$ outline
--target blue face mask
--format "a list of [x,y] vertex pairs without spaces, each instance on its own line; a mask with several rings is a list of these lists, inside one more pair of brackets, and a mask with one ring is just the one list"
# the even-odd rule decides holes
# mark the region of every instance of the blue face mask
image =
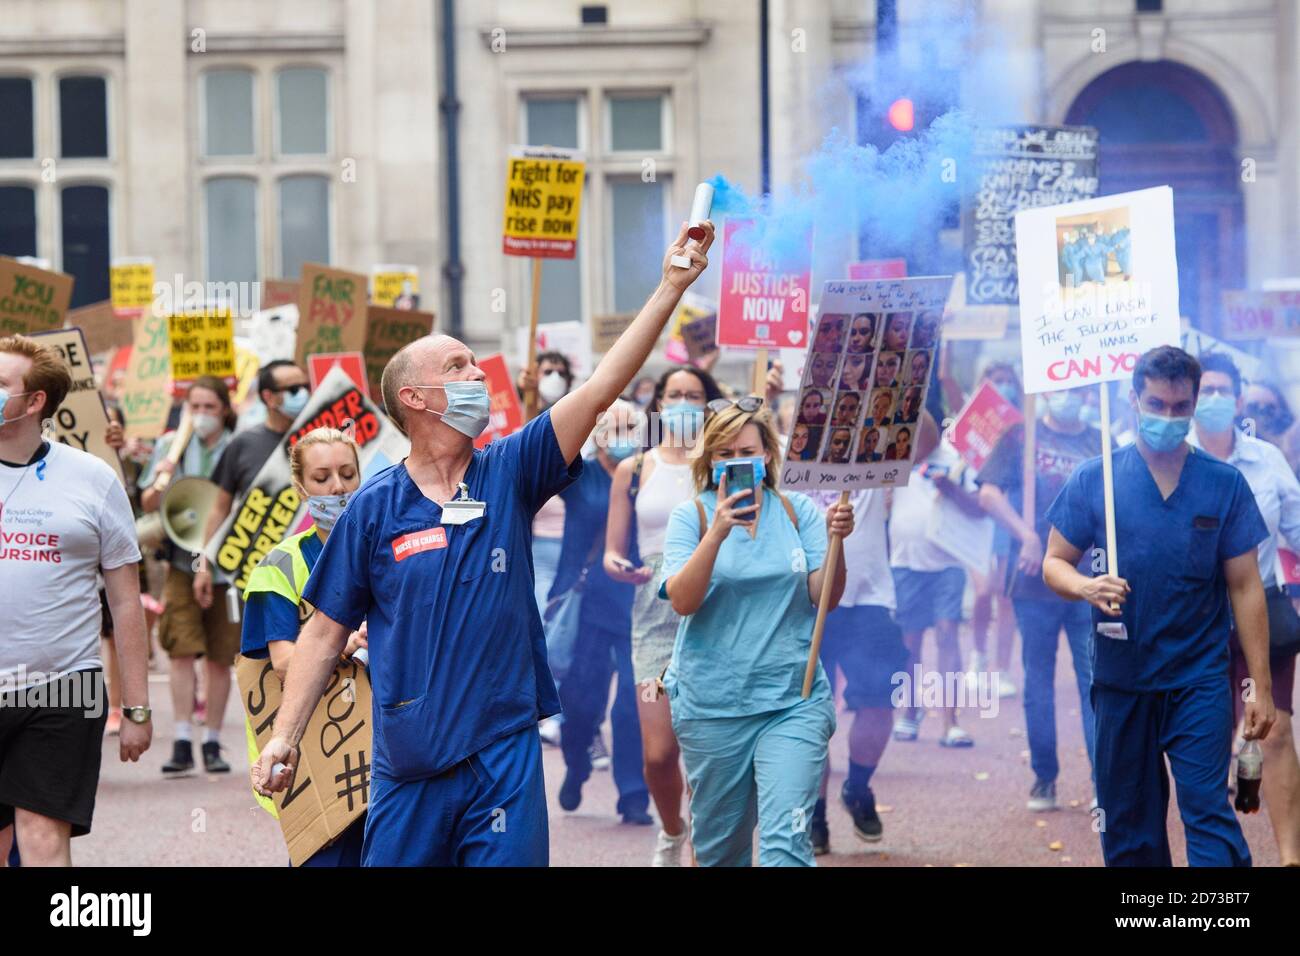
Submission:
[[761,485],[765,477],[765,463],[763,457],[751,457],[747,458],[737,458],[718,461],[713,463],[712,481],[715,488],[719,485],[726,467],[731,464],[749,462],[754,464],[755,486]]
[[1190,428],[1191,417],[1171,418],[1139,412],[1139,435],[1151,450],[1160,453],[1170,452],[1176,449],[1184,440]]
[[326,534],[330,533],[344,510],[353,493],[348,493],[343,495],[309,496],[307,500],[308,511],[316,526]]
[[1049,394],[1046,398],[1046,402],[1048,410],[1054,419],[1065,425],[1073,425],[1078,423],[1083,405],[1082,395],[1072,392],[1057,392]]
[[1004,399],[1013,404],[1018,404],[1020,396],[1019,390],[1014,383],[1008,382],[1000,382],[994,384],[994,388]]
[[440,385],[415,386],[419,388],[442,388],[446,391],[447,407],[443,413],[428,409],[424,409],[442,418],[443,422],[473,440],[478,438],[490,421],[490,398],[485,385],[480,381],[458,381]]
[[1236,413],[1236,399],[1230,396],[1218,394],[1204,394],[1199,398],[1195,413],[1196,422],[1209,433],[1220,433],[1226,431],[1232,427]]
[[294,418],[300,413],[307,404],[308,396],[308,390],[306,386],[300,386],[291,390],[286,391],[281,405],[281,410],[287,417]]
[[24,392],[10,394],[6,389],[0,388],[0,425],[6,424],[27,417],[28,413],[10,418],[4,417],[4,410],[11,399],[29,394]]
[[689,434],[693,436],[698,434],[703,422],[705,412],[704,408],[688,402],[678,402],[662,408],[660,412],[660,420],[662,427],[679,436]]
[[632,441],[610,442],[604,449],[607,455],[612,459],[620,462],[632,456],[640,449],[640,445]]

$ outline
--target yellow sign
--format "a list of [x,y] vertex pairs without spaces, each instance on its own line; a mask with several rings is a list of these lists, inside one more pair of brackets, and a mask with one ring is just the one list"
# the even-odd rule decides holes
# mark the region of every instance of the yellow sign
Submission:
[[242,405],[252,389],[257,377],[260,368],[259,359],[256,353],[240,345],[235,345],[235,373],[237,380],[236,388],[232,398],[234,405],[237,409]]
[[120,399],[126,423],[125,434],[127,438],[155,439],[164,431],[172,401],[169,387],[170,369],[170,356],[167,319],[148,313],[134,320],[133,344],[125,378],[120,393]]
[[148,311],[153,301],[154,265],[152,258],[114,258],[110,267],[111,302],[115,313],[122,317],[136,317]]
[[378,265],[373,268],[371,278],[371,289],[370,300],[372,304],[392,308],[399,298],[405,296],[417,296],[419,292],[419,280],[418,269],[414,266],[392,265]]
[[230,380],[228,384],[233,384],[235,377],[235,353],[231,312],[228,307],[211,307],[203,310],[190,310],[183,314],[170,316],[167,321],[171,352],[171,372],[174,388],[180,390],[187,388],[196,378],[206,375]]
[[510,151],[507,168],[503,248],[504,254],[543,258],[575,258],[579,224],[581,199],[585,173],[585,158],[581,151],[545,147],[513,146]]

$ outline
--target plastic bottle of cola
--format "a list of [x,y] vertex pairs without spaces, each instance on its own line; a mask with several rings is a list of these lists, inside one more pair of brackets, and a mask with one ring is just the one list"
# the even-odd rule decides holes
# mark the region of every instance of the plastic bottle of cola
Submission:
[[1256,740],[1251,740],[1244,745],[1237,758],[1237,791],[1234,804],[1235,809],[1240,813],[1247,814],[1258,812],[1260,805],[1260,789],[1262,778],[1262,767],[1263,761],[1262,752]]

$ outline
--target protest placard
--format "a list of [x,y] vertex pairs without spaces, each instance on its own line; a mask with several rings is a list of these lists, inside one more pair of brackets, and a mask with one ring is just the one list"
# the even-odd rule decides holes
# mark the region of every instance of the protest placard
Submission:
[[303,264],[299,294],[297,334],[295,360],[300,367],[306,369],[308,356],[317,352],[337,352],[364,351],[366,331],[367,284],[365,275],[316,264]]
[[521,428],[524,422],[523,410],[514,384],[511,379],[504,355],[494,354],[479,361],[479,368],[485,372],[487,379],[485,383],[490,397],[490,419],[488,427],[475,442],[475,447],[482,448],[493,440],[507,436]]
[[717,332],[717,314],[710,313],[683,324],[679,330],[682,342],[685,348],[688,362],[697,364],[704,358],[718,349],[716,342]]
[[262,365],[275,360],[295,360],[298,320],[298,307],[294,302],[256,311],[249,319],[246,326],[252,350],[257,356]]
[[358,443],[363,480],[407,456],[410,443],[341,368],[332,368],[309,398],[307,405],[259,471],[245,497],[235,503],[231,513],[205,548],[217,582],[232,582],[242,591],[249,575],[269,550],[306,523],[306,505],[292,485],[288,456],[290,446],[308,432],[320,426],[347,430]]
[[900,258],[888,259],[865,260],[847,263],[847,275],[850,280],[855,281],[906,277],[907,273],[906,260]]
[[399,308],[408,310],[413,309],[418,305],[419,295],[419,277],[418,268],[414,265],[380,264],[373,267],[371,271],[370,292],[370,303],[378,306]]
[[1067,389],[1081,385],[1129,378],[1140,354],[1159,345],[1177,345],[1180,333],[1172,190],[1168,187],[1155,188],[1019,212],[1016,216],[1016,236],[1020,278],[1019,289],[1024,388],[1027,394]]
[[1223,311],[1222,334],[1224,338],[1239,341],[1257,340],[1273,337],[1300,337],[1300,290],[1255,291],[1251,290],[1226,290],[1222,293]]
[[116,313],[122,318],[138,318],[149,311],[154,299],[154,289],[155,269],[153,260],[148,257],[116,257],[110,263],[110,300]]
[[1043,206],[1053,206],[1093,197],[1098,189],[1097,167],[1098,133],[1089,127],[1015,126],[983,129],[976,132],[972,158],[978,170],[978,189],[963,208],[963,232],[967,302],[972,305],[1013,305],[1018,303],[1016,234],[1013,219],[1020,210]]
[[1016,310],[1016,306],[990,305],[968,305],[965,293],[965,275],[958,273],[954,278],[948,302],[945,307],[943,319],[943,336],[946,342],[961,341],[982,341],[999,340],[1004,337]]
[[[372,755],[372,693],[366,669],[352,660],[335,668],[301,738],[296,771],[289,787],[272,798],[293,866],[298,866],[337,838],[368,809]],[[241,655],[236,658],[235,673],[240,695],[259,753],[268,745],[284,691],[270,659],[251,659]],[[299,609],[312,613],[310,605]]]
[[[593,360],[590,335],[584,323],[576,320],[538,324],[536,335],[536,352],[556,351],[568,357],[577,384],[589,377],[593,366]],[[528,354],[528,328],[518,328],[516,332],[516,355],[521,366],[526,363]]]
[[1004,398],[988,381],[984,381],[956,417],[947,438],[961,457],[977,472],[982,468],[1002,437],[1014,426],[1024,421],[1023,415],[1015,405]]
[[296,280],[278,279],[266,279],[261,284],[261,292],[259,304],[259,310],[270,310],[290,303],[296,307],[299,300],[300,283]]
[[503,253],[510,255],[544,258],[574,258],[580,221],[581,200],[585,174],[585,158],[581,151],[548,147],[512,146],[508,155],[503,235]]
[[678,304],[665,329],[663,350],[665,359],[674,364],[682,364],[691,360],[681,332],[684,326],[699,319],[712,316],[714,320],[714,336],[716,345],[716,308],[713,302],[689,289],[681,297]]
[[752,220],[728,218],[723,225],[721,293],[719,298],[716,341],[718,345],[760,348],[798,347],[807,344],[812,244],[811,228],[797,241],[782,246],[783,261],[774,261],[763,247]]
[[101,302],[69,310],[64,324],[66,328],[80,328],[85,336],[88,347],[92,355],[100,355],[122,347],[131,345],[133,329],[131,320],[118,317],[108,299]]
[[627,329],[635,318],[635,312],[609,315],[597,316],[592,317],[591,332],[591,346],[594,353],[606,353]]
[[357,352],[347,353],[317,353],[309,357],[308,368],[310,387],[314,391],[332,368],[339,367],[369,398],[370,392],[366,374],[365,361],[363,355]]
[[1258,381],[1264,374],[1262,361],[1258,358],[1202,332],[1192,329],[1186,329],[1181,336],[1180,346],[1190,354],[1197,357],[1216,352],[1226,354],[1235,364],[1243,377],[1249,381]]
[[236,384],[235,367],[234,328],[230,309],[225,306],[201,308],[168,317],[168,336],[170,343],[173,391],[176,396],[182,396],[195,379],[201,376],[212,376],[224,380],[229,388]]
[[80,328],[70,328],[34,334],[39,341],[58,350],[72,375],[72,387],[53,416],[57,440],[98,457],[110,466],[124,484],[125,482],[118,453],[104,439],[109,420],[102,395],[96,384],[90,351]]
[[235,356],[236,386],[231,395],[234,407],[238,412],[251,394],[256,397],[255,386],[261,363],[249,340],[237,337],[235,341]]
[[126,422],[125,433],[128,438],[154,439],[163,433],[171,406],[170,375],[170,355],[167,318],[147,312],[133,321],[133,344],[120,394],[120,402]]
[[71,297],[74,281],[72,276],[46,270],[0,255],[0,337],[18,334],[26,335],[59,329],[63,326]]
[[364,354],[366,373],[371,396],[381,397],[380,383],[383,371],[394,354],[407,344],[432,333],[436,321],[433,312],[390,308],[371,304],[367,309],[367,324]]
[[825,282],[820,300],[818,318],[805,360],[789,451],[781,472],[781,486],[788,489],[853,489],[907,484],[915,451],[915,440],[939,344],[943,305],[949,293],[950,276],[852,282],[839,280]]

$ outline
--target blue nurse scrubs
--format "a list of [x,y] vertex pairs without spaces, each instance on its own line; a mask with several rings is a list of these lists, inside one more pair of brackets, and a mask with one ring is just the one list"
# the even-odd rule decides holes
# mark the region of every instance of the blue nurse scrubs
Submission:
[[547,411],[514,434],[475,451],[464,478],[471,498],[485,503],[485,514],[462,525],[443,525],[441,507],[424,496],[401,462],[379,473],[356,492],[329,538],[303,597],[332,620],[354,629],[367,620],[374,721],[373,785],[365,834],[363,865],[547,865],[549,847],[537,721],[559,712],[560,705],[546,657],[543,629],[534,596],[530,529],[537,509],[581,474],[582,461],[564,462]]
[[[1228,647],[1230,606],[1223,569],[1224,562],[1254,549],[1268,534],[1247,482],[1238,470],[1193,448],[1188,454],[1177,486],[1168,499],[1163,498],[1136,444],[1113,454],[1118,573],[1132,588],[1119,620],[1093,610],[1094,637],[1092,702],[1095,712],[1095,767],[1103,853],[1106,865],[1169,866],[1171,862],[1166,826],[1169,785],[1163,758],[1169,757],[1186,834],[1188,861],[1193,866],[1249,866],[1252,859],[1227,795],[1227,777],[1233,729]],[[1101,457],[1080,465],[1049,509],[1047,519],[1072,545],[1083,551],[1106,544]],[[1109,637],[1096,627],[1099,622],[1123,620],[1128,639]]]

